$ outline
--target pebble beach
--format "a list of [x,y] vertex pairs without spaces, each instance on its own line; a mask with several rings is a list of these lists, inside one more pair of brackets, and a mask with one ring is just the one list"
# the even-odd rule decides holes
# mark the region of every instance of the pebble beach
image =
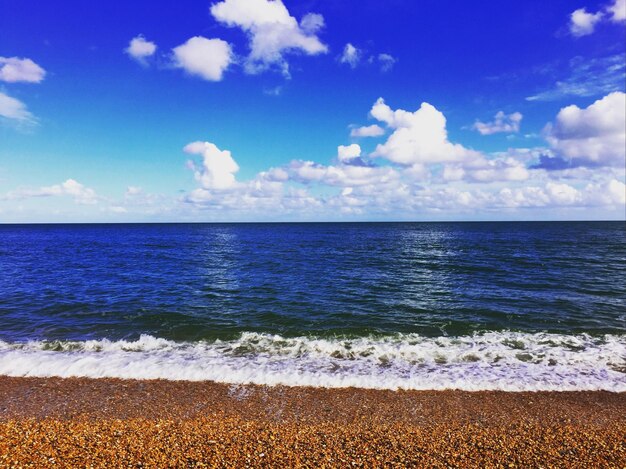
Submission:
[[606,392],[519,392],[405,391],[240,385],[201,382],[68,378],[24,378],[0,377],[0,467],[488,467],[626,467],[626,394]]

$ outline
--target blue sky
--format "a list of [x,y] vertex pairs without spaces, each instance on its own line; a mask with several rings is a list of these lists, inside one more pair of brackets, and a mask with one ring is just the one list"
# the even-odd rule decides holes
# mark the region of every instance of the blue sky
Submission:
[[625,219],[625,1],[589,1],[344,1],[198,0],[164,6],[150,2],[112,2],[0,0],[0,222],[126,221],[429,220]]

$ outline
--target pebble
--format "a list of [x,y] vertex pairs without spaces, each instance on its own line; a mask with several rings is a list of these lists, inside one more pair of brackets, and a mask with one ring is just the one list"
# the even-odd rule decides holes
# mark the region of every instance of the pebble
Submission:
[[626,395],[611,393],[465,393],[457,391],[417,392],[247,386],[245,396],[233,396],[228,385],[189,382],[11,378],[0,377],[0,467],[187,467],[311,467],[466,467],[511,468],[541,467],[626,468]]

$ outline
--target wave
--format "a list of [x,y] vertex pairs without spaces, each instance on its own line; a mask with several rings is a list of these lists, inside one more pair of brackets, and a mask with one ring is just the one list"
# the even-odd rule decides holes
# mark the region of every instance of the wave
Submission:
[[9,376],[70,377],[188,380],[243,384],[419,390],[459,389],[463,390],[548,391],[599,390],[626,392],[626,335],[607,335],[596,337],[585,334],[571,335],[511,332],[482,332],[458,337],[426,337],[416,334],[397,334],[379,337],[343,338],[288,337],[244,331],[237,339],[226,341],[177,342],[145,335],[134,341],[118,340],[0,342],[0,374]]

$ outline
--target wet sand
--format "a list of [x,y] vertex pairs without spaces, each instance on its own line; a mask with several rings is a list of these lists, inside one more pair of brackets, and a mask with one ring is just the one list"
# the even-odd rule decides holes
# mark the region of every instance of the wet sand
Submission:
[[67,467],[87,466],[180,467],[393,467],[626,467],[626,393],[601,392],[547,392],[525,393],[441,391],[395,391],[247,386],[237,386],[206,382],[144,381],[108,379],[0,378],[0,466]]

